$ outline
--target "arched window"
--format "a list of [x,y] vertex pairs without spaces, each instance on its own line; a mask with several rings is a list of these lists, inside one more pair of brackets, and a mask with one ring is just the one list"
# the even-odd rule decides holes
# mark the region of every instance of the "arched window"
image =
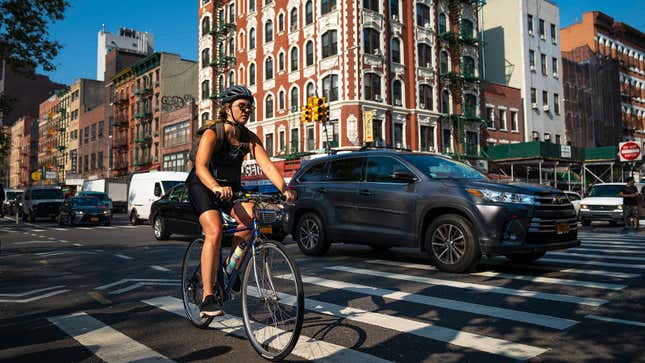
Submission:
[[273,40],[273,24],[272,20],[268,20],[265,24],[265,37],[264,39],[265,43],[272,42]]
[[422,43],[418,43],[417,47],[418,49],[418,66],[421,67],[431,68],[432,66],[432,53],[431,48],[428,44]]
[[393,102],[395,106],[402,106],[402,88],[401,81],[397,79],[393,81],[392,86],[392,96]]
[[230,70],[228,74],[228,87],[230,87],[234,85],[235,83],[235,78],[234,71]]
[[337,30],[329,30],[322,35],[322,59],[337,54]]
[[249,0],[249,4],[248,6],[249,12],[254,12],[256,8],[255,3],[256,5],[256,1],[254,0]]
[[470,56],[464,56],[463,59],[463,63],[462,65],[463,69],[462,71],[463,75],[473,77],[475,76],[475,71],[476,71],[474,59]]
[[265,100],[265,118],[272,118],[274,115],[274,108],[273,110],[274,104],[272,95],[268,95]]
[[295,71],[298,70],[298,49],[297,47],[293,47],[291,50],[290,59],[290,65],[291,71]]
[[397,17],[398,19],[399,13],[399,1],[397,0],[391,0],[389,1],[390,7],[390,15],[393,17]]
[[202,36],[203,36],[207,35],[210,31],[210,17],[206,16],[202,21]]
[[265,80],[269,80],[273,79],[274,76],[272,75],[274,74],[273,67],[273,59],[272,57],[268,57],[265,61]]
[[202,98],[200,99],[204,100],[208,99],[210,96],[210,91],[209,80],[206,80],[202,82],[201,87]]
[[278,32],[280,32],[284,31],[284,14],[282,13],[280,13],[278,17]]
[[256,84],[256,69],[255,64],[250,64],[249,67],[249,78],[248,83],[251,87],[252,86]]
[[218,94],[222,95],[225,88],[225,82],[224,75],[220,75],[218,78]]
[[284,52],[280,52],[278,56],[278,62],[279,72],[280,72],[284,71],[285,67],[285,59]]
[[449,72],[448,54],[445,50],[441,50],[443,51],[440,51],[440,74],[445,74]]
[[433,108],[433,89],[432,87],[428,85],[423,84],[419,86],[420,108],[430,110],[434,109]]
[[365,95],[365,99],[368,100],[382,101],[381,96],[381,80],[380,76],[374,73],[365,73],[364,89]]
[[308,25],[313,23],[313,8],[312,1],[310,0],[308,0],[305,5],[305,24]]
[[339,96],[338,93],[338,75],[330,75],[323,78],[323,95],[327,100],[328,102],[337,101]]
[[332,11],[336,6],[336,0],[321,0],[320,5],[321,16],[322,15],[326,14]]
[[469,94],[465,94],[464,97],[464,103],[465,107],[464,108],[464,112],[467,117],[476,117],[476,113],[477,99],[475,95]]
[[446,17],[444,13],[440,13],[438,19],[438,26],[439,34],[443,34],[443,33],[447,32],[447,22]]
[[310,82],[310,83],[307,84],[306,92],[307,98],[315,95],[315,91],[314,84]]
[[201,56],[202,64],[202,68],[203,68],[207,67],[210,63],[210,50],[211,49],[207,48],[202,51],[202,58]]
[[290,16],[290,31],[293,32],[297,30],[298,28],[298,9],[295,7],[291,9]]
[[421,27],[425,27],[425,24],[429,24],[430,22],[430,8],[428,5],[421,3],[417,3],[416,6],[416,16],[417,16],[416,20],[417,26]]
[[297,87],[293,87],[290,92],[290,111],[293,112],[298,112],[299,104],[299,94],[298,89]]
[[441,94],[441,113],[444,114],[449,114],[450,112],[450,95],[448,91],[449,90],[443,90]]
[[314,54],[313,41],[308,41],[306,44],[306,66],[310,66],[313,65],[314,61]]
[[461,23],[461,30],[462,38],[466,39],[470,39],[474,38],[474,27],[473,22],[467,19],[463,19]]
[[363,33],[364,49],[365,53],[371,54],[375,54],[380,51],[380,34],[375,28],[365,27]]
[[392,62],[397,63],[401,63],[401,42],[399,38],[394,38],[393,37],[391,46],[392,58]]
[[256,45],[256,33],[255,28],[251,28],[249,32],[249,49],[255,49]]
[[284,110],[285,106],[285,92],[282,90],[280,90],[278,94],[278,109],[280,110]]
[[236,38],[232,37],[228,39],[228,54],[232,56],[235,54],[234,39]]

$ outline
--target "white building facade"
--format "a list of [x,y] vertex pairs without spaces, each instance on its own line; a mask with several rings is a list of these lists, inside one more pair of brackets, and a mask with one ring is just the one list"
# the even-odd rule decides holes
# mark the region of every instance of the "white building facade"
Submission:
[[145,55],[150,55],[154,50],[154,37],[152,33],[139,31],[121,27],[118,34],[114,34],[105,31],[104,26],[98,34],[97,65],[97,74],[96,79],[100,81],[104,81],[104,74],[106,66],[105,61],[106,56],[112,49],[117,49]]

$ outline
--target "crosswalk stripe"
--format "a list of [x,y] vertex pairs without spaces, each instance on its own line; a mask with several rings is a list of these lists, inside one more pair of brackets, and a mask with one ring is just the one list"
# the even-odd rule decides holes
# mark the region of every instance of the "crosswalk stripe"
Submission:
[[636,262],[645,261],[645,257],[634,257],[616,256],[608,255],[586,254],[582,254],[566,252],[550,252],[549,255],[564,256],[570,256],[581,257],[592,258],[611,259],[629,261],[638,261]]
[[645,323],[636,321],[621,319],[607,317],[590,314],[591,315],[586,315],[585,318],[588,318],[598,320],[623,324],[636,326],[645,327]]
[[514,279],[535,282],[549,284],[554,284],[572,286],[614,290],[619,290],[624,289],[628,285],[610,283],[606,283],[586,281],[581,281],[566,279],[537,276],[532,276],[509,274],[488,271],[486,272],[473,273],[470,275],[486,277],[495,277],[507,279]]
[[[410,334],[467,348],[521,360],[527,360],[543,353],[548,350],[546,349],[486,336],[452,329],[410,319],[372,312],[360,309],[306,298],[305,303],[305,308],[312,311],[349,320],[372,325],[404,333]],[[279,300],[286,305],[294,305],[296,301],[296,296],[281,293],[277,293]],[[259,290],[248,288],[249,295],[260,297]]]
[[48,243],[57,243],[57,241],[53,240],[32,240],[30,241],[14,242],[11,244],[18,245],[27,245],[31,244]]
[[[389,361],[361,352],[341,346],[312,338],[301,334],[292,354],[310,361],[349,362],[367,362],[384,363]],[[243,327],[243,320],[230,314],[225,314],[224,316],[215,318],[209,327],[237,337],[247,338]],[[166,296],[147,300],[143,300],[144,303],[172,313],[185,318],[185,314],[182,300],[174,297]]]
[[399,274],[391,272],[378,271],[355,268],[343,266],[329,266],[324,268],[326,269],[386,278],[408,281],[412,281],[425,284],[458,288],[463,288],[502,294],[507,295],[562,302],[593,306],[600,306],[608,302],[607,300],[594,298],[579,297],[567,295],[540,292],[528,290],[514,289],[488,285],[448,280],[419,276]]
[[580,247],[598,246],[607,248],[626,249],[645,250],[645,246],[635,245],[631,243],[627,244],[617,244],[602,242],[582,242]]
[[109,363],[143,361],[168,362],[174,362],[161,354],[142,344],[83,312],[64,316],[51,317],[47,319],[54,324],[81,344],[87,349],[91,351],[99,358]]
[[642,246],[637,243],[637,242],[641,242],[642,244],[642,239],[638,239],[631,241],[622,240],[610,239],[582,239],[582,244],[589,243],[598,243],[614,245],[622,245],[639,247]]
[[604,248],[600,246],[586,246],[583,248],[579,248],[571,249],[568,251],[576,252],[580,251],[581,252],[597,252],[599,253],[604,252],[608,253],[629,254],[645,254],[645,250],[639,250],[623,248],[618,249],[610,247]]
[[391,290],[334,280],[325,279],[313,276],[302,275],[302,281],[306,283],[326,287],[334,289],[338,289],[395,300],[415,303],[430,306],[434,306],[446,309],[493,317],[547,327],[560,330],[566,329],[578,323],[578,321],[551,316],[483,305],[417,294]]
[[634,269],[645,269],[645,265],[637,264],[631,264],[615,263],[598,261],[580,260],[573,259],[553,258],[543,258],[539,261],[549,262],[574,264],[583,265],[599,266],[610,267],[627,268]]

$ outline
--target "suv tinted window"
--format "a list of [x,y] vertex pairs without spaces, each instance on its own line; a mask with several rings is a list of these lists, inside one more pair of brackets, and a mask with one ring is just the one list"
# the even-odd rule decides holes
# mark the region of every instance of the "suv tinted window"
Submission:
[[178,201],[181,199],[181,195],[183,191],[183,187],[181,186],[176,186],[170,193],[168,199],[174,201]]
[[409,169],[404,166],[400,161],[387,157],[369,157],[367,163],[367,182],[396,182],[405,183],[405,181],[398,180],[398,181],[393,180],[392,175],[393,171],[405,171],[409,172]]
[[361,181],[361,176],[362,170],[363,158],[347,158],[345,159],[335,160],[330,163],[329,176],[328,181]]
[[425,174],[434,179],[461,179],[484,180],[488,178],[475,169],[465,164],[441,157],[419,154],[417,155],[407,155],[401,156],[406,160],[415,166]]
[[64,199],[63,193],[61,189],[35,189],[31,191],[31,195],[32,199]]
[[315,182],[322,181],[326,174],[326,169],[327,163],[319,163],[312,166],[299,177],[299,182]]

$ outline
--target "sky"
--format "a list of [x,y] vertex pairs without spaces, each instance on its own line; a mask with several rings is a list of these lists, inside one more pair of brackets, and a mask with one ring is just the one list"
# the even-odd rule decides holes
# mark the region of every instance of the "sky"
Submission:
[[[56,71],[46,73],[53,81],[70,85],[77,78],[96,79],[97,35],[103,23],[107,32],[118,33],[121,26],[141,31],[153,32],[155,50],[179,54],[183,58],[197,61],[198,57],[198,12],[199,0],[130,0],[126,1],[120,0],[103,1],[95,0],[69,0],[71,5],[66,11],[64,20],[53,24],[50,28],[50,36],[65,46],[53,62],[57,67]],[[644,32],[645,32],[645,11],[641,0],[553,0],[560,6],[561,26],[566,26],[581,20],[583,12],[595,10],[601,11]]]

